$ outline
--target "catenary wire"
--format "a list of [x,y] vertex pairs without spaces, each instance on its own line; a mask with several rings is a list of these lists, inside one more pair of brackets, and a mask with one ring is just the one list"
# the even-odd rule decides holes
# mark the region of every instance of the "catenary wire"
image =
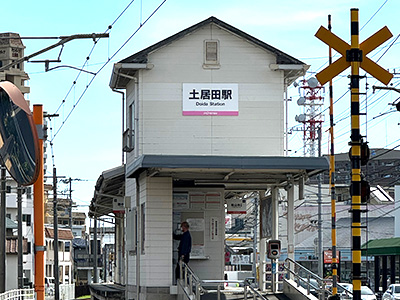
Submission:
[[75,104],[74,104],[64,120],[63,121],[53,137],[52,141],[54,140],[69,118],[74,111],[77,105],[78,105],[96,77],[104,68],[119,52],[136,34],[148,21],[158,11],[167,0],[163,0],[162,2],[149,16],[133,33],[120,47],[112,56],[108,58],[108,59],[100,68],[96,73],[91,79],[83,91]]

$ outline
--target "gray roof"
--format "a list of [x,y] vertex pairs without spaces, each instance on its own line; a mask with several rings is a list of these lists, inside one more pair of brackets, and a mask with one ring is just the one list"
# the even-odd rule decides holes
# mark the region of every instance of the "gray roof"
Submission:
[[211,23],[215,24],[222,28],[227,30],[268,51],[276,55],[277,59],[276,64],[293,64],[306,65],[303,62],[254,37],[212,16],[205,20],[179,32],[149,47],[124,59],[119,62],[122,63],[147,63],[147,55],[152,52],[181,38],[197,30],[202,27]]
[[141,172],[146,171],[157,177],[171,177],[175,180],[188,181],[223,185],[227,189],[232,188],[249,190],[250,186],[254,188],[265,188],[269,185],[278,185],[286,183],[290,177],[295,180],[304,175],[311,176],[325,170],[329,169],[329,164],[327,159],[323,157],[308,157],[244,156],[221,156],[199,155],[142,155],[126,167],[126,177],[137,177]]
[[6,217],[6,228],[9,229],[17,229],[18,227],[17,223],[10,219],[11,218]]
[[121,166],[111,169],[104,171],[99,177],[96,183],[95,188],[94,194],[93,198],[89,207],[89,217],[99,216],[108,214],[113,212],[113,204],[114,198],[121,197],[125,197],[125,165],[121,165]]

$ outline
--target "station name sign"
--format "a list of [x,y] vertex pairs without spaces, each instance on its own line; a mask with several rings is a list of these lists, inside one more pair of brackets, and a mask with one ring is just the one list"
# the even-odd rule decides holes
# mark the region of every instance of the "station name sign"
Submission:
[[207,83],[183,83],[183,115],[186,116],[202,115],[207,116],[238,116],[238,84]]

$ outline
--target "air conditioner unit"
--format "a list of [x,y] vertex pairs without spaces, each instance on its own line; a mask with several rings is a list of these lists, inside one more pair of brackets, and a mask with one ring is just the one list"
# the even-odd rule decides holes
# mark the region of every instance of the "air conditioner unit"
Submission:
[[125,130],[123,134],[123,151],[126,152],[132,152],[130,151],[134,150],[134,135],[133,131],[128,128],[128,129]]

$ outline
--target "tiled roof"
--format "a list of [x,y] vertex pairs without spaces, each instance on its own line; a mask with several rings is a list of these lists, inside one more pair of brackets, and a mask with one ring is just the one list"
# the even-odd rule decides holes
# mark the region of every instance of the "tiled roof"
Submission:
[[[71,229],[59,228],[58,231],[58,239],[61,240],[71,240],[74,238],[72,233]],[[54,229],[52,228],[46,227],[45,230],[45,236],[48,238],[54,238]]]
[[[7,237],[6,240],[6,254],[18,254],[18,238],[16,237]],[[28,254],[28,248],[27,239],[23,239],[22,244],[23,248],[23,252],[24,254]]]

